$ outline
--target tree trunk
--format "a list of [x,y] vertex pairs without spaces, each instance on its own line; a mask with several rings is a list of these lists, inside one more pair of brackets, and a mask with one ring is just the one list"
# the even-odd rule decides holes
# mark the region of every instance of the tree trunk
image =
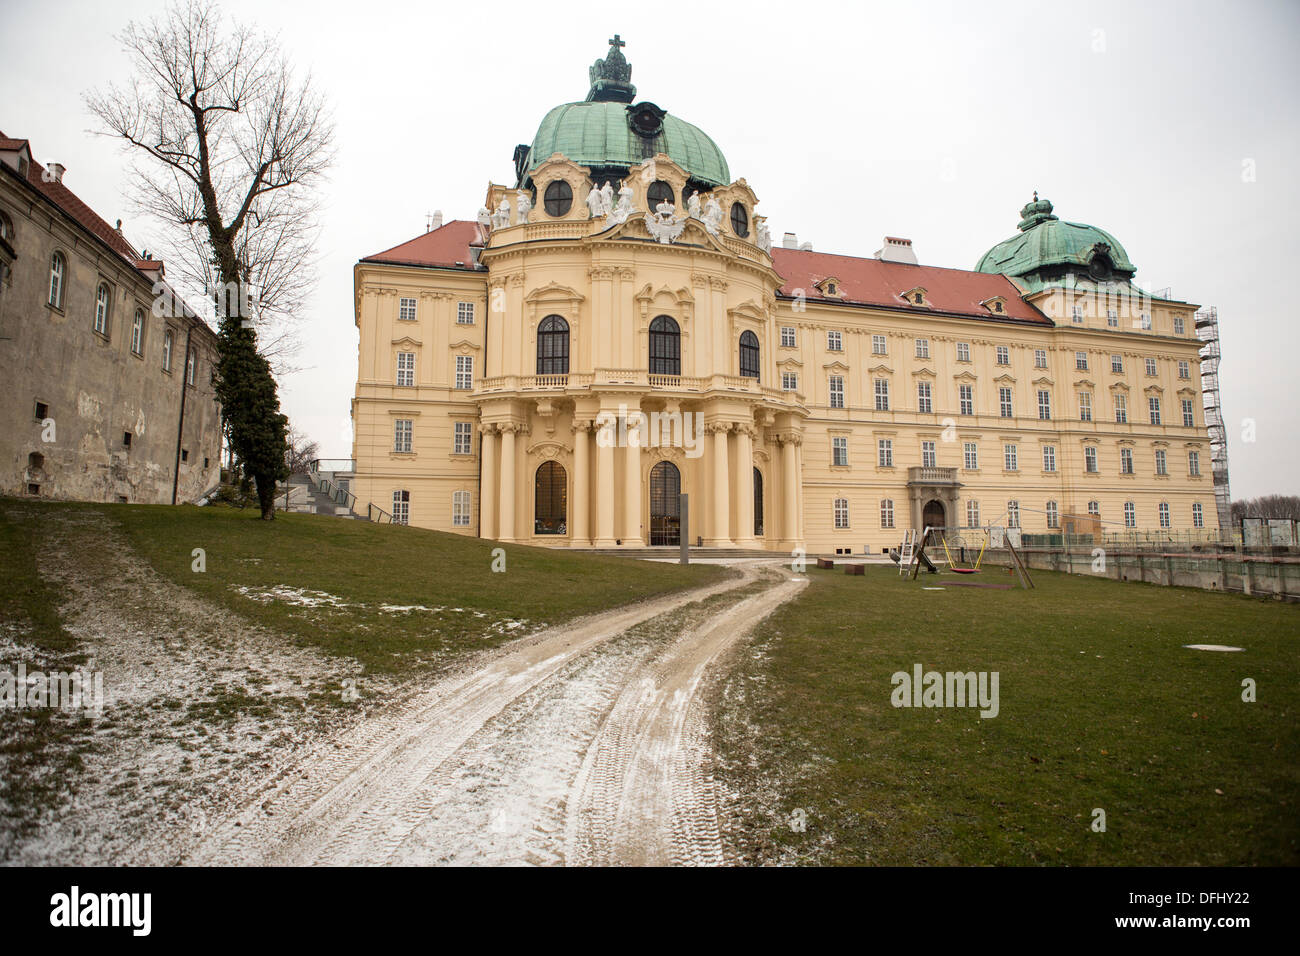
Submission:
[[255,478],[262,520],[270,521],[275,520],[275,479],[258,473]]

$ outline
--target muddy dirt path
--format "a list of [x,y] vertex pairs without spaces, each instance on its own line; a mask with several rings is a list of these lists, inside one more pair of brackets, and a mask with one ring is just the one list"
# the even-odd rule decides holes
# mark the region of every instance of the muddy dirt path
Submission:
[[709,773],[710,755],[705,715],[697,693],[708,668],[766,615],[807,583],[770,564],[741,564],[741,577],[687,594],[667,597],[573,622],[503,648],[473,672],[448,679],[324,741],[265,781],[237,811],[219,822],[184,862],[207,864],[458,864],[723,863],[718,802]]

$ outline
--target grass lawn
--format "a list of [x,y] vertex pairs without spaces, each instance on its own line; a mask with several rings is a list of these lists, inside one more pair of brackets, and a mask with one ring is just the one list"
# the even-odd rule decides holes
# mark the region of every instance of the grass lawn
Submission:
[[[418,662],[443,663],[466,651],[491,646],[539,627],[717,580],[728,572],[715,566],[660,564],[516,546],[438,532],[306,514],[278,514],[275,522],[261,522],[254,512],[223,507],[107,506],[104,510],[120,523],[133,547],[161,574],[246,616],[334,654],[354,657],[372,671],[391,671]],[[505,572],[492,572],[493,549],[505,547]],[[205,572],[192,571],[195,548],[204,549]],[[269,594],[276,587],[299,590]],[[417,606],[431,610],[400,610]]]
[[[747,863],[802,862],[829,864],[943,864],[1224,865],[1300,863],[1300,607],[1238,596],[1033,571],[1037,590],[992,591],[943,586],[956,577],[921,575],[917,582],[902,580],[892,568],[868,567],[865,578],[812,569],[807,591],[762,624],[719,690],[716,738],[723,764],[720,775],[753,811],[732,837]],[[920,663],[926,671],[999,671],[1000,714],[983,720],[976,709],[893,707],[891,675]],[[1188,642],[1244,646],[1244,654],[1186,650]],[[1255,679],[1258,702],[1243,703],[1243,678]],[[987,582],[1014,580],[994,568],[974,578]],[[1106,832],[1092,831],[1095,807],[1106,811]],[[790,826],[796,809],[807,815],[804,833]]]

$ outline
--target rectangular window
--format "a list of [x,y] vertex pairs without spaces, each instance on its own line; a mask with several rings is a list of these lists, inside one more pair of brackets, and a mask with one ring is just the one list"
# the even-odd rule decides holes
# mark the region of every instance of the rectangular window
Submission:
[[980,519],[979,502],[976,500],[968,500],[966,503],[966,516],[967,526],[973,528],[979,527]]
[[1189,475],[1193,477],[1200,477],[1199,458],[1199,451],[1192,450],[1188,452],[1188,467]]
[[973,415],[973,386],[964,384],[959,386],[959,413],[963,415]]
[[1175,315],[1173,318],[1173,329],[1175,334],[1180,335],[1185,334],[1185,326],[1184,317],[1180,315]]
[[1165,450],[1159,449],[1155,451],[1155,464],[1156,474],[1162,476],[1168,474],[1167,467],[1167,454]]
[[1090,516],[1100,518],[1100,505],[1095,499],[1088,502],[1087,510]]
[[1134,502],[1129,501],[1124,503],[1123,507],[1124,519],[1124,524],[1126,528],[1132,528],[1136,527],[1136,514]]
[[933,441],[922,441],[922,457],[921,461],[922,467],[929,468],[934,468],[937,464],[936,443]]
[[1190,366],[1188,361],[1184,360],[1179,360],[1178,365],[1178,378],[1185,380],[1190,378]]
[[978,448],[976,442],[964,442],[963,449],[964,466],[966,470],[978,470]]
[[195,349],[190,349],[187,356],[186,373],[186,380],[187,384],[192,386],[195,384],[197,372],[197,353]]
[[1117,311],[1113,310],[1107,310],[1107,327],[1117,328],[1119,324]]
[[1018,501],[1014,500],[1010,500],[1007,504],[1007,522],[1009,528],[1020,528],[1020,518]]
[[847,441],[847,437],[832,437],[832,466],[848,467]]
[[38,422],[44,422],[49,416],[49,408],[47,403],[36,401],[34,408],[34,420]]
[[1085,392],[1079,392],[1079,399],[1080,420],[1083,422],[1092,422],[1091,393]]
[[400,490],[393,492],[392,501],[392,523],[405,525],[409,523],[410,491]]
[[915,341],[915,357],[926,359],[930,358],[929,345],[929,339],[917,338]]
[[917,387],[918,395],[918,411],[922,413],[928,413],[932,412],[932,392],[931,383],[922,381],[918,383]]
[[475,303],[471,302],[459,302],[457,309],[457,324],[472,325],[475,321]]
[[886,529],[891,529],[895,527],[894,508],[894,503],[892,499],[883,499],[880,505],[880,516],[881,528]]
[[456,356],[455,388],[459,390],[469,390],[473,388],[473,356]]
[[1078,305],[1072,307],[1072,313],[1071,315],[1073,324],[1083,324],[1084,320],[1083,309]]
[[1004,418],[1009,418],[1013,417],[1012,389],[1008,387],[999,387],[999,396],[1000,416]]
[[162,367],[164,371],[170,372],[172,365],[172,354],[174,338],[174,332],[169,328],[164,331],[163,344],[163,358]]
[[1134,467],[1132,450],[1128,448],[1120,448],[1121,474],[1129,475],[1134,474]]
[[1076,351],[1075,354],[1076,366],[1076,370],[1088,371],[1088,362],[1087,353],[1083,351]]
[[415,321],[417,317],[417,300],[414,298],[401,297],[399,301],[399,321]]
[[1194,402],[1190,399],[1182,399],[1181,404],[1183,426],[1189,428],[1194,427]]
[[1153,377],[1157,375],[1157,363],[1155,358],[1148,358],[1145,359],[1145,374]]
[[844,380],[842,376],[834,375],[829,377],[829,403],[831,408],[844,408],[845,404],[844,391]]
[[131,337],[131,352],[137,355],[142,355],[143,349],[144,321],[144,314],[142,310],[137,309],[134,316]]
[[970,348],[969,343],[959,341],[956,345],[956,354],[958,362],[970,362]]
[[879,411],[889,411],[889,380],[877,378],[874,382],[875,408]]
[[415,353],[409,352],[398,352],[397,357],[396,385],[407,387],[414,386],[415,360]]
[[995,347],[996,360],[996,364],[1000,366],[1005,366],[1010,364],[1009,359],[1009,347],[1000,345]]
[[872,334],[872,355],[887,355],[887,343],[886,336],[881,334]]
[[829,330],[827,333],[827,349],[830,351],[842,351],[842,336],[840,331],[836,330]]
[[1114,397],[1115,409],[1115,422],[1121,424],[1127,423],[1127,402],[1126,395],[1117,393]]
[[411,453],[413,444],[413,420],[405,419],[396,419],[395,423],[394,438],[394,452],[399,453]]
[[1085,472],[1089,473],[1098,473],[1098,467],[1097,448],[1093,446],[1089,445],[1084,447]]
[[1018,471],[1018,453],[1016,444],[1004,444],[1004,468],[1008,471]]
[[1038,416],[1040,420],[1051,420],[1051,403],[1050,392],[1046,390],[1038,390]]
[[454,436],[453,453],[459,455],[472,455],[472,442],[473,426],[471,422],[454,422]]
[[1046,504],[1046,515],[1047,527],[1050,529],[1059,529],[1059,516],[1057,502],[1049,500]]
[[796,335],[794,327],[781,327],[780,336],[780,341],[781,347],[792,348],[796,347]]
[[1203,506],[1199,503],[1193,503],[1192,508],[1193,528],[1200,528],[1204,527],[1203,512]]
[[893,467],[892,444],[892,439],[880,439],[878,442],[878,467]]
[[1112,373],[1121,374],[1123,373],[1123,360],[1121,355],[1117,354],[1112,354],[1110,360]]
[[1049,445],[1044,445],[1042,449],[1043,461],[1043,470],[1046,472],[1056,472],[1056,451],[1055,446]]
[[797,373],[782,372],[782,389],[785,391],[798,391],[798,380]]
[[1036,349],[1034,353],[1035,359],[1035,368],[1040,369],[1047,369],[1047,352],[1043,349]]
[[1149,418],[1149,422],[1153,425],[1161,425],[1161,419],[1160,399],[1156,396],[1148,396]]
[[1140,325],[1142,330],[1150,330],[1153,328],[1151,315],[1147,313],[1142,313],[1140,316]]
[[470,523],[470,491],[453,491],[452,502],[452,526],[457,527],[468,527]]
[[843,498],[838,498],[834,500],[834,527],[837,529],[847,529],[849,526],[849,516],[847,499]]
[[1159,523],[1160,527],[1165,529],[1169,528],[1171,524],[1170,519],[1170,509],[1167,503],[1161,502],[1158,507],[1159,509]]

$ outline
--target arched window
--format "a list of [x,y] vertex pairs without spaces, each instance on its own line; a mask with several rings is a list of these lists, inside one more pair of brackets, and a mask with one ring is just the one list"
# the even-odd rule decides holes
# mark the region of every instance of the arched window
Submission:
[[562,535],[567,534],[567,483],[565,470],[559,463],[552,461],[545,461],[538,467],[535,479],[535,534]]
[[675,205],[675,192],[671,185],[658,179],[650,185],[647,192],[648,204],[651,212],[655,211],[658,204],[665,201]]
[[743,204],[737,202],[732,204],[730,216],[733,230],[738,237],[744,238],[748,236],[749,230],[749,218],[748,213]]
[[650,473],[650,513],[651,523],[650,546],[675,546],[680,544],[680,507],[681,475],[676,466],[669,461],[660,461],[653,466]]
[[144,327],[145,319],[143,309],[137,308],[134,315],[131,337],[131,351],[136,355],[142,355],[143,351]]
[[94,330],[101,335],[108,336],[108,325],[110,301],[110,292],[107,284],[101,283],[97,290],[94,323]]
[[543,319],[538,328],[536,369],[538,375],[560,375],[567,374],[569,370],[569,326],[563,318],[557,315],[550,315]]
[[741,334],[739,341],[739,367],[741,376],[759,379],[759,344],[757,336],[751,331],[747,330]]
[[544,207],[547,214],[552,217],[562,217],[571,210],[573,196],[572,189],[568,182],[561,180],[556,180],[547,185],[544,195]]
[[66,261],[61,253],[55,252],[52,257],[51,264],[50,281],[48,301],[49,305],[61,309],[63,301],[64,280],[66,269]]
[[753,488],[754,504],[753,508],[754,520],[754,536],[764,536],[763,491],[763,479],[762,474],[756,466],[753,470]]
[[681,372],[680,330],[676,322],[670,317],[662,315],[651,321],[649,332],[649,373],[654,374],[680,376]]

